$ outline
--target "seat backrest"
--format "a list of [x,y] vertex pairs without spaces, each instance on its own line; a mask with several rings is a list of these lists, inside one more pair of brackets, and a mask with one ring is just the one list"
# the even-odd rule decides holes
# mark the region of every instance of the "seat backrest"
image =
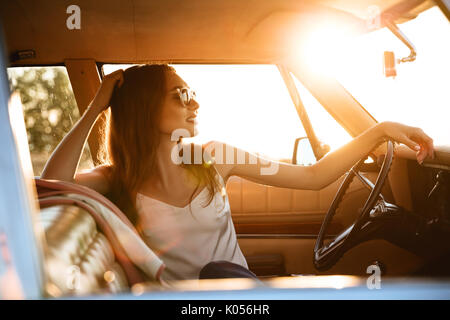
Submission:
[[35,179],[39,199],[40,211],[39,220],[45,235],[44,251],[45,259],[45,268],[47,276],[46,293],[51,296],[73,295],[123,291],[128,290],[135,284],[154,280],[159,281],[164,266],[162,262],[142,240],[134,227],[123,213],[110,201],[89,188],[63,181]]
[[104,234],[97,229],[96,223],[92,216],[84,209],[74,205],[57,205],[41,209],[39,219],[44,229],[46,241],[45,260],[45,266],[47,273],[46,293],[51,296],[76,295],[111,292],[118,292],[130,289],[123,269],[117,262],[112,248]]

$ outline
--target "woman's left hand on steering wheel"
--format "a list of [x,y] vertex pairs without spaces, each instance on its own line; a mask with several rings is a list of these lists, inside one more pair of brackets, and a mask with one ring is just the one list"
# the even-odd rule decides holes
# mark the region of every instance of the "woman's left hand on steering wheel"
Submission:
[[433,139],[430,137],[420,128],[404,125],[400,123],[394,122],[383,122],[379,124],[385,136],[394,140],[400,143],[404,144],[416,152],[417,161],[422,164],[424,160],[428,157],[432,159],[435,157],[434,152]]

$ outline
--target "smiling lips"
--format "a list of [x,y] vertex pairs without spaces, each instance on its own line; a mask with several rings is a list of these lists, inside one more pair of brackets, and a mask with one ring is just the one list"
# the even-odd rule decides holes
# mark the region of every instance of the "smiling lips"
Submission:
[[187,122],[196,123],[197,121],[196,116],[192,116],[186,119]]

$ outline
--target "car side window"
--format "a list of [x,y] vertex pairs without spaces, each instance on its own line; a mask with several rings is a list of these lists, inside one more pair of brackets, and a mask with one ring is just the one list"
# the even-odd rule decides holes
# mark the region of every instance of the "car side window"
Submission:
[[[35,177],[40,175],[47,160],[55,148],[62,139],[70,130],[80,116],[70,82],[65,67],[15,67],[7,69],[11,92],[18,91],[20,95],[24,110],[24,118],[27,131],[30,152]],[[94,167],[89,149],[88,144],[86,144],[83,151],[79,166],[79,169],[86,169]]]
[[[232,65],[228,64],[218,65],[189,65],[173,64],[177,72],[197,94],[197,100],[200,105],[198,117],[198,136],[187,139],[200,144],[213,140],[224,142],[247,151],[255,153],[270,159],[291,162],[295,139],[306,135],[283,79],[276,65]],[[103,67],[103,73],[108,74],[120,68],[126,68],[131,65],[105,65]]]

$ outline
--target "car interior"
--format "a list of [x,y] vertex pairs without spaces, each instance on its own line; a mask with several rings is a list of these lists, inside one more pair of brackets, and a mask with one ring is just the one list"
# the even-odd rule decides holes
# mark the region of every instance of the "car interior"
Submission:
[[[48,0],[38,1],[15,0],[0,2],[0,20],[2,24],[8,72],[28,67],[38,68],[51,67],[63,68],[67,75],[67,87],[71,88],[78,116],[84,112],[98,89],[104,75],[110,72],[106,68],[148,63],[167,63],[174,66],[202,66],[269,65],[277,72],[290,98],[291,108],[299,127],[303,128],[306,137],[290,136],[291,157],[282,157],[277,160],[304,166],[300,158],[309,152],[316,162],[331,149],[317,137],[318,129],[309,117],[295,83],[301,83],[339,127],[354,138],[378,122],[333,76],[317,75],[306,60],[291,58],[293,43],[300,50],[306,46],[306,29],[316,21],[338,21],[355,33],[367,33],[367,8],[374,4],[380,11],[382,19],[379,29],[411,21],[423,12],[437,6],[448,15],[448,8],[439,1],[418,0],[358,1],[310,0],[230,1],[120,1],[76,1],[81,13],[80,28],[68,28],[77,9],[68,10],[69,2]],[[347,275],[367,278],[369,265],[380,267],[383,277],[450,277],[450,146],[440,145],[435,147],[435,159],[426,159],[423,164],[418,164],[413,151],[388,139],[372,151],[367,159],[362,159],[345,175],[321,190],[298,190],[259,184],[237,176],[230,177],[226,186],[238,241],[251,270],[263,281],[269,282],[280,277],[299,278],[307,276]],[[11,129],[24,154],[22,166],[29,168],[25,180],[31,184],[28,196],[31,200],[33,228],[38,249],[42,254],[42,268],[44,275],[43,296],[54,297],[126,292],[149,292],[163,290],[151,279],[123,258],[124,252],[118,252],[112,232],[101,222],[101,218],[81,201],[51,202],[57,193],[39,179],[30,138],[21,108],[27,100],[15,97],[16,115],[10,114]],[[91,168],[98,163],[103,117],[90,133],[83,156]],[[70,286],[77,276],[78,286]],[[73,123],[64,124],[66,132]],[[89,195],[89,191],[82,189],[81,193]]]

